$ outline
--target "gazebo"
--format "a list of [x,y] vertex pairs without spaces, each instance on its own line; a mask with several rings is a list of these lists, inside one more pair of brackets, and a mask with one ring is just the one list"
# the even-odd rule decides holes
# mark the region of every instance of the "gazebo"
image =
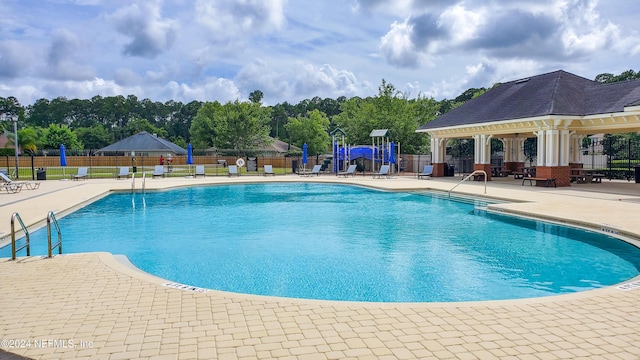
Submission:
[[500,84],[482,95],[424,125],[415,131],[431,135],[431,150],[434,176],[445,176],[445,153],[448,139],[474,138],[474,170],[484,170],[491,177],[491,138],[497,138],[504,143],[504,165],[507,170],[515,171],[524,166],[524,143],[527,138],[537,137],[536,177],[555,178],[558,186],[570,186],[571,167],[581,167],[579,151],[584,137],[592,134],[603,133],[640,132],[640,80],[603,84],[560,70]]
[[135,154],[147,156],[176,155],[187,155],[187,150],[167,140],[145,131],[143,131],[98,150],[97,153],[109,154],[112,153],[119,153],[124,155]]

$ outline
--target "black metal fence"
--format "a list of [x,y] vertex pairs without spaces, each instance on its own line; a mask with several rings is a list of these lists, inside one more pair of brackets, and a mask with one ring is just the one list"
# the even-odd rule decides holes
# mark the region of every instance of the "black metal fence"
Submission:
[[640,140],[630,138],[611,136],[606,136],[602,138],[593,138],[586,140],[581,151],[581,161],[584,168],[593,169],[601,173],[605,174],[608,179],[623,179],[630,180],[634,178],[635,171],[635,167],[640,165]]

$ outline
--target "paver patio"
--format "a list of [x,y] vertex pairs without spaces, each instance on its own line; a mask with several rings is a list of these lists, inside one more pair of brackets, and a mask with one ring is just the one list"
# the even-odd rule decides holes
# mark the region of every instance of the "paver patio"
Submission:
[[[629,288],[624,290],[616,286],[572,294],[533,299],[458,303],[359,303],[290,299],[239,294],[216,291],[198,292],[163,286],[167,281],[133,269],[106,252],[55,256],[50,259],[37,256],[20,258],[16,261],[0,258],[0,335],[2,350],[32,358],[173,359],[177,358],[258,359],[551,359],[591,358],[596,359],[640,359],[640,278],[633,279]],[[640,209],[640,184],[609,184],[611,188],[577,187],[559,189],[533,188],[497,181],[488,185],[487,196],[518,201],[512,203],[493,205],[495,209],[576,223],[595,228],[602,227],[640,238],[640,225],[636,219]],[[54,210],[59,217],[113,189],[128,190],[130,183],[107,180],[89,180],[83,183],[47,181],[36,191],[1,195],[0,200],[0,236],[7,237],[11,212],[18,211],[27,224],[42,224],[48,210]],[[147,180],[147,189],[248,181],[319,181],[352,183],[394,190],[423,189],[427,188],[447,190],[455,183],[450,179],[425,181],[408,176],[382,180],[360,177],[346,179],[323,175],[314,179],[291,176],[264,177]],[[455,190],[463,193],[482,194],[481,183],[465,183]]]

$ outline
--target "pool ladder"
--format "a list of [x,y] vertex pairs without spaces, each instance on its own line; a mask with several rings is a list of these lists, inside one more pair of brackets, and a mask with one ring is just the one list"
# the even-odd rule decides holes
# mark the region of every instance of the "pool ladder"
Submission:
[[[11,230],[12,252],[12,260],[15,260],[17,252],[26,248],[26,252],[27,256],[30,256],[30,235],[28,230],[18,213],[14,212],[11,218]],[[53,211],[49,211],[47,215],[47,227],[48,249],[48,257],[51,258],[53,250],[57,247],[58,249],[58,254],[62,254],[62,236],[60,227]],[[21,229],[25,235],[25,244],[18,248],[16,242],[16,222],[18,222],[21,227]],[[52,245],[51,230],[52,225],[55,226],[58,240],[57,243]]]
[[475,175],[479,175],[482,174],[484,175],[483,180],[484,178],[484,194],[486,194],[486,193],[487,173],[485,171],[481,170],[477,170],[465,177],[458,183],[448,191],[448,195],[449,199],[451,196],[451,192],[458,186],[463,182]]

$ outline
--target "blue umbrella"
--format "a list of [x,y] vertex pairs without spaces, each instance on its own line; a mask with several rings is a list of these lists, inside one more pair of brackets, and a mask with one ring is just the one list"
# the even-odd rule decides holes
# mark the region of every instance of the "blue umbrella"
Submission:
[[396,163],[395,156],[395,143],[393,142],[391,142],[390,146],[389,163],[394,164]]
[[307,156],[307,144],[305,143],[304,142],[303,147],[302,162],[303,164],[307,164],[308,163]]
[[63,180],[65,177],[65,167],[67,166],[66,151],[64,144],[61,144],[60,147],[60,166],[63,167]]
[[64,167],[67,166],[66,151],[64,144],[61,144],[60,147],[60,166]]
[[187,147],[187,158],[186,162],[188,166],[189,165],[189,176],[191,173],[191,167],[190,165],[193,164],[193,149],[191,144],[189,143]]
[[188,165],[194,164],[193,163],[193,148],[191,144],[188,144],[187,149],[187,160],[186,160]]

